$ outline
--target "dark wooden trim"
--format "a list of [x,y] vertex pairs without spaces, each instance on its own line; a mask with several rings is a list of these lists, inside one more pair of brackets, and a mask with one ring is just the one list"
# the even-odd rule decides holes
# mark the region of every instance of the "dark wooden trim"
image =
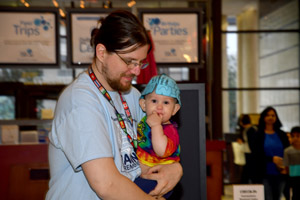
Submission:
[[211,4],[212,12],[212,17],[213,35],[212,54],[213,58],[212,69],[211,94],[211,105],[212,114],[211,118],[212,130],[212,139],[223,139],[222,128],[222,93],[221,89],[222,77],[222,57],[221,24],[221,0],[212,0],[212,6]]

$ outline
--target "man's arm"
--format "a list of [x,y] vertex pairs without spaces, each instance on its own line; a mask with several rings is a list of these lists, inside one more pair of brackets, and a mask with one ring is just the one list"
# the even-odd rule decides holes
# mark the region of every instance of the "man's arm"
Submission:
[[170,164],[158,165],[153,167],[149,169],[147,174],[142,174],[141,177],[147,179],[156,180],[158,183],[155,189],[149,193],[150,195],[155,196],[161,196],[172,190],[180,180],[183,174],[183,170],[181,164],[178,162],[177,162]]
[[110,200],[117,200],[122,199],[127,200],[152,200],[156,198],[150,196],[145,193],[136,185],[132,181],[126,177],[119,173],[112,158],[101,158],[85,162],[82,166],[84,173],[89,183],[92,188],[97,194],[101,199]]

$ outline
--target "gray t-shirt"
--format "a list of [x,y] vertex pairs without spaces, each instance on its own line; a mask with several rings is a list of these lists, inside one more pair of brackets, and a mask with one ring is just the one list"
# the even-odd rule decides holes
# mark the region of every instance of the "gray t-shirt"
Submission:
[[284,165],[289,167],[289,175],[292,177],[299,176],[300,178],[300,150],[296,149],[292,146],[288,146],[284,151],[284,157],[283,159]]
[[[49,190],[46,197],[47,200],[67,199],[86,200],[100,199],[91,188],[88,183],[81,168],[81,164],[94,159],[106,157],[113,157],[116,165],[120,173],[132,180],[139,176],[141,172],[137,158],[132,146],[128,141],[127,137],[120,127],[114,109],[99,91],[86,73],[81,73],[79,77],[64,90],[60,97],[55,110],[55,116],[52,125],[52,129],[49,135],[50,144],[49,145],[49,154],[50,172],[51,178],[49,184]],[[138,102],[140,94],[137,89],[133,88],[129,92],[123,95],[129,107],[133,120],[133,125],[132,127],[126,117],[122,103],[118,92],[109,92],[119,113],[121,114],[125,122],[127,130],[132,137],[136,138],[136,132],[137,122],[140,121],[144,114],[140,108]]]

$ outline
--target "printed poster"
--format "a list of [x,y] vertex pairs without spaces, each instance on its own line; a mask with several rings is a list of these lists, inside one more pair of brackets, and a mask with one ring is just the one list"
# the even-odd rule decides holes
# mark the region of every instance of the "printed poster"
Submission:
[[1,29],[0,34],[0,63],[7,64],[58,64],[56,53],[57,49],[56,44],[56,24],[55,13],[47,12],[43,13],[31,12],[0,12],[0,25]]
[[143,13],[143,23],[146,29],[151,31],[151,35],[153,40],[155,49],[154,51],[154,55],[157,63],[199,63],[198,43],[198,15],[195,13],[166,13],[162,14],[154,13]]
[[108,14],[99,14],[75,13],[77,14],[73,13],[71,15],[71,20],[72,24],[71,25],[72,39],[71,43],[72,49],[72,63],[80,65],[81,64],[90,64],[93,59],[94,55],[94,51],[91,45],[90,46],[91,33],[94,28],[99,27],[98,24],[98,20],[102,17],[104,17]]

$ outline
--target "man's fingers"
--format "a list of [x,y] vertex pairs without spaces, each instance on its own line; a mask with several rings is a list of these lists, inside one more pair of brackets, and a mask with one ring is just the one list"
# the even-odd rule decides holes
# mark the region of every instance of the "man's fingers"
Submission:
[[142,174],[141,177],[145,179],[156,180],[158,180],[159,176],[157,173],[153,173],[149,174],[149,172],[146,174]]
[[159,182],[158,183],[154,189],[155,190],[153,190],[148,194],[155,196],[161,196],[165,194],[166,193],[166,189],[165,188],[167,184],[168,183],[165,183],[161,181]]

